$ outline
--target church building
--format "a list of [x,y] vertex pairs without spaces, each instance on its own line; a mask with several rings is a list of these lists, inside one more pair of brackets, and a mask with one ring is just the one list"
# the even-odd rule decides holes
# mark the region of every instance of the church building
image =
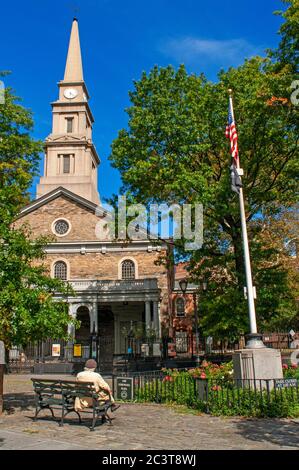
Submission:
[[[44,172],[37,187],[37,198],[22,210],[18,219],[17,224],[29,223],[34,237],[51,235],[51,242],[47,245],[44,263],[52,276],[69,282],[75,293],[68,298],[70,315],[81,321],[81,327],[75,332],[69,327],[70,332],[73,336],[73,341],[83,345],[82,357],[89,357],[91,334],[96,335],[99,346],[98,356],[111,365],[114,357],[126,353],[127,346],[126,339],[129,330],[143,325],[144,330],[160,339],[163,321],[167,323],[169,298],[168,274],[165,265],[159,261],[166,253],[167,247],[165,243],[156,244],[147,239],[139,240],[125,240],[101,238],[95,229],[101,217],[101,202],[97,187],[97,176],[100,169],[100,159],[92,138],[94,119],[89,103],[89,94],[83,76],[78,23],[74,18],[72,26],[63,80],[58,83],[58,99],[52,103],[52,131],[45,141]],[[72,359],[73,346],[68,344],[68,359]]]

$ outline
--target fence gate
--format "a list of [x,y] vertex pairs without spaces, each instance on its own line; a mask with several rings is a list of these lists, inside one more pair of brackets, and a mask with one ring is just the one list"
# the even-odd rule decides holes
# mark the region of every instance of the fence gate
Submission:
[[113,336],[99,336],[99,366],[100,372],[107,372],[111,373],[113,368],[113,364],[114,344],[114,340]]

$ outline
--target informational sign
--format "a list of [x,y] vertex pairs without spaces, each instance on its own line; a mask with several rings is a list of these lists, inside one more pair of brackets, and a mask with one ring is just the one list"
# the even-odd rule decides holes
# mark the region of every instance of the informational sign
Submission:
[[82,357],[82,345],[80,344],[74,344],[73,349],[73,357]]
[[59,357],[61,353],[61,345],[59,344],[52,344],[52,357]]
[[123,377],[117,377],[116,380],[116,398],[119,400],[132,400],[133,398],[133,378]]
[[153,356],[156,357],[160,357],[161,355],[160,343],[159,342],[155,342],[154,344],[153,342]]
[[145,356],[149,356],[149,345],[146,343],[145,343],[141,345],[141,351],[144,357]]
[[289,379],[279,379],[275,380],[275,384],[276,388],[281,389],[279,388],[284,388],[297,387],[299,384],[298,380],[296,379],[291,378]]

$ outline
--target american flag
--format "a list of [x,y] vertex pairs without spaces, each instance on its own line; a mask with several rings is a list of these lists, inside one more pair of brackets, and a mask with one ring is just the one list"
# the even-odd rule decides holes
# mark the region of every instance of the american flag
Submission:
[[226,131],[225,133],[226,137],[230,139],[231,149],[231,153],[234,160],[234,164],[238,166],[238,138],[235,123],[233,117],[232,106],[231,99],[229,100],[228,117],[228,123],[226,127]]

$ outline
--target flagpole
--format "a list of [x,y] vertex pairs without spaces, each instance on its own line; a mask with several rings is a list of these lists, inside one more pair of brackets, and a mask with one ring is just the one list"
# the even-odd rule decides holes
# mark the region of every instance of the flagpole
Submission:
[[[254,298],[254,292],[252,280],[252,275],[250,258],[249,245],[247,231],[245,208],[244,204],[243,189],[241,186],[239,189],[239,199],[240,213],[242,233],[243,249],[245,266],[246,282],[247,292],[247,297],[249,314],[250,330],[249,340],[247,343],[246,348],[258,348],[265,347],[261,339],[263,337],[257,333],[257,328],[255,307]],[[232,91],[233,90],[229,89],[229,97],[230,105],[232,116],[234,123],[234,116],[232,96]],[[237,171],[240,177],[244,174],[241,168],[240,169],[239,157],[237,159]]]

